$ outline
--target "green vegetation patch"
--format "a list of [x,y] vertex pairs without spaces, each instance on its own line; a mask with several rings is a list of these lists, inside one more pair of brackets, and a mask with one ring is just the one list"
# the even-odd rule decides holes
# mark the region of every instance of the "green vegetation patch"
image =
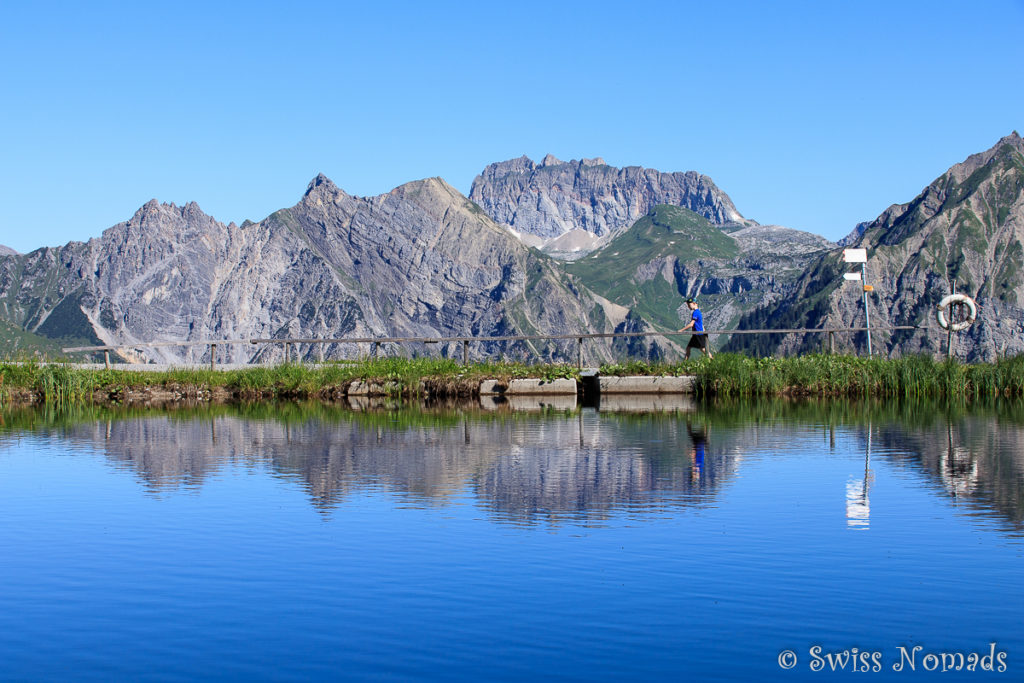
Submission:
[[723,352],[710,361],[703,362],[695,369],[700,393],[722,397],[742,397],[796,394],[806,395],[889,398],[970,399],[1000,397],[1024,397],[1024,355],[994,363],[962,364],[954,360],[937,361],[929,356],[911,356],[895,359],[869,358],[820,354],[783,358],[753,358]]
[[978,399],[1002,397],[1024,397],[1024,355],[992,363],[962,364],[954,360],[937,361],[929,356],[919,355],[891,359],[819,354],[782,358],[756,358],[730,353],[720,353],[710,360],[703,358],[675,363],[652,363],[637,361],[601,366],[601,374],[620,376],[638,375],[665,376],[695,375],[698,394],[721,399],[783,396],[787,395],[862,398],[939,399]]
[[[157,387],[179,392],[190,386],[217,389],[236,399],[338,399],[352,382],[359,381],[387,388],[387,393],[398,398],[473,396],[484,378],[505,382],[517,378],[579,378],[579,369],[567,364],[480,363],[463,366],[450,359],[386,359],[312,366],[293,364],[224,371],[183,369],[160,372],[80,369],[67,364],[0,363],[0,403],[17,402],[27,394],[43,405],[65,406],[116,403],[125,390]],[[599,370],[606,375],[696,376],[697,393],[705,397],[740,398],[792,395],[829,397],[969,400],[1024,397],[1024,355],[991,363],[962,364],[954,360],[937,361],[926,355],[889,359],[817,354],[785,358],[756,358],[721,352],[714,357],[674,363],[635,361],[605,365]]]
[[480,363],[463,366],[451,359],[390,357],[351,363],[331,363],[315,366],[293,363],[225,371],[193,368],[182,368],[159,372],[125,370],[116,368],[95,370],[78,368],[68,363],[0,362],[0,403],[33,401],[45,404],[67,405],[118,402],[128,392],[157,388],[186,398],[217,391],[226,398],[243,399],[333,399],[342,397],[353,382],[360,381],[380,388],[384,393],[398,397],[473,396],[484,379],[507,380],[532,377],[547,379],[578,377],[578,369],[568,364],[532,365],[514,362]]
[[80,339],[52,339],[25,330],[9,322],[0,320],[0,359],[11,361],[22,359],[51,359],[56,360],[66,358],[61,348],[71,345],[69,342],[84,346],[98,344],[92,340]]
[[740,253],[735,240],[704,218],[685,208],[659,204],[606,246],[579,260],[565,265],[567,271],[577,276],[584,285],[613,302],[630,308],[656,324],[675,329],[680,325],[677,311],[682,295],[676,282],[667,280],[660,272],[653,273],[653,277],[640,281],[637,270],[648,264],[666,263],[672,259],[685,263],[706,259],[731,260]]

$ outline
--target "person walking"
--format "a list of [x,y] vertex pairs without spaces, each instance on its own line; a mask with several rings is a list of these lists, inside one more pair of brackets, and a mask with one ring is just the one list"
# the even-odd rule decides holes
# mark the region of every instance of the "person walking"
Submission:
[[695,430],[689,420],[687,420],[686,427],[690,438],[692,442],[692,447],[690,452],[691,466],[691,480],[696,483],[703,479],[705,468],[706,449],[708,440],[707,434],[709,429],[704,427],[699,427]]
[[692,297],[686,299],[686,303],[691,312],[691,319],[689,323],[677,331],[682,332],[692,328],[694,332],[687,345],[685,354],[686,360],[689,360],[691,349],[695,348],[700,349],[702,353],[706,354],[709,359],[713,358],[708,342],[708,338],[705,333],[702,314],[696,301]]

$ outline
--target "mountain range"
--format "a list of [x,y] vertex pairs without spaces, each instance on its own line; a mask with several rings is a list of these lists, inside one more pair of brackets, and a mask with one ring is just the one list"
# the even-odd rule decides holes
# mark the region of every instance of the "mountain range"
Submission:
[[667,173],[640,167],[617,168],[609,166],[600,158],[564,162],[549,154],[538,164],[525,157],[489,165],[473,182],[469,197],[498,222],[508,226],[527,243],[565,259],[577,257],[601,243],[600,239],[628,226],[659,204],[685,207],[718,225],[745,224],[744,220],[731,201],[708,177],[695,172]]
[[[890,206],[875,220],[858,225],[844,243],[867,251],[866,282],[873,287],[867,305],[873,326],[919,326],[923,329],[873,333],[873,346],[883,354],[937,353],[945,349],[946,335],[936,333],[935,305],[952,291],[969,295],[978,303],[979,317],[966,331],[953,336],[956,355],[972,360],[987,360],[1024,353],[1024,142],[1015,131],[989,149],[951,167],[910,202]],[[861,283],[844,281],[843,272],[854,268],[844,263],[838,250],[821,254],[811,263],[788,293],[768,306],[747,312],[738,323],[740,328],[772,328],[864,327]],[[735,336],[726,348],[762,354],[787,354],[821,348],[821,335],[759,336]],[[842,348],[863,350],[866,346],[865,332],[839,340]]]
[[[859,293],[843,282],[839,246],[816,235],[746,219],[712,180],[695,172],[667,173],[638,167],[614,168],[597,159],[563,162],[549,155],[539,164],[525,157],[488,166],[475,180],[468,198],[439,178],[412,182],[375,197],[350,196],[321,174],[312,180],[297,204],[255,222],[222,224],[191,202],[182,207],[152,201],[96,239],[20,254],[0,251],[0,341],[8,354],[78,344],[120,344],[217,339],[540,335],[677,329],[685,296],[700,296],[709,328],[849,326],[860,324]],[[951,168],[911,203],[891,206],[875,220],[858,225],[844,243],[869,249],[868,278],[876,284],[870,314],[881,324],[925,324],[951,280],[981,303],[982,319],[961,337],[959,352],[975,359],[1023,351],[1024,293],[1021,192],[1024,164],[1020,137],[1014,132],[991,149]],[[469,351],[473,357],[575,358],[571,342],[475,342]],[[591,363],[628,353],[652,358],[678,353],[672,342],[656,337],[644,342],[587,341],[584,356]],[[728,347],[759,353],[789,353],[818,348],[822,340],[809,337],[774,338],[736,335]],[[919,332],[879,336],[875,342],[884,353],[938,352],[940,335]],[[205,348],[160,347],[123,353],[124,361],[204,361]],[[281,347],[234,344],[222,349],[220,360],[241,361],[280,357]],[[368,351],[350,344],[326,348],[327,357],[350,356]],[[462,347],[406,347],[405,352],[457,355]],[[864,340],[854,337],[842,343],[857,350]]]
[[[150,201],[129,220],[107,230],[97,239],[0,259],[0,315],[17,326],[45,337],[93,343],[126,344],[165,340],[398,336],[501,335],[594,327],[587,317],[603,304],[587,292],[576,291],[551,258],[530,249],[439,178],[410,183],[378,197],[359,198],[348,195],[323,176],[316,177],[297,205],[276,212],[258,223],[221,224],[192,203],[179,207]],[[272,346],[256,352],[246,344],[225,347],[226,361],[259,359],[282,350]],[[186,361],[182,349],[171,347],[143,350],[128,360]],[[517,352],[548,357],[558,350],[552,344],[535,344]],[[327,356],[359,353],[358,349],[328,348]],[[626,313],[605,315],[608,332]],[[517,353],[512,344],[497,351]]]

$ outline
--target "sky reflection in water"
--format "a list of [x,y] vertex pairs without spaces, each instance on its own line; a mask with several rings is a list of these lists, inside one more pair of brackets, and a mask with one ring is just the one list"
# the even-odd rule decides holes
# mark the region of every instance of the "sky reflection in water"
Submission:
[[[1024,518],[1024,421],[1011,411],[949,410],[932,406],[765,403],[628,413],[580,409],[542,413],[464,410],[349,411],[329,408],[285,406],[146,413],[6,413],[0,437],[0,546],[0,660],[4,679],[214,678],[561,679],[816,677],[808,649],[880,651],[883,670],[871,677],[892,677],[900,646],[986,654],[991,641],[1008,653],[1011,676],[1024,649],[1018,621],[1024,602],[1019,584]],[[782,672],[776,658],[787,647],[797,653],[797,667]]]

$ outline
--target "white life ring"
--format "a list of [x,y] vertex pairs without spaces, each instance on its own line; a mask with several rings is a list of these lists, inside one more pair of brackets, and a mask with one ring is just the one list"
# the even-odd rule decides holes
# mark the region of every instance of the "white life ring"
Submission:
[[[937,316],[938,324],[944,329],[955,331],[961,331],[969,327],[975,320],[977,316],[977,306],[974,300],[967,296],[962,294],[951,294],[942,299],[937,306]],[[945,309],[950,308],[955,303],[961,303],[967,306],[968,310],[968,316],[966,320],[954,323],[947,321]]]

